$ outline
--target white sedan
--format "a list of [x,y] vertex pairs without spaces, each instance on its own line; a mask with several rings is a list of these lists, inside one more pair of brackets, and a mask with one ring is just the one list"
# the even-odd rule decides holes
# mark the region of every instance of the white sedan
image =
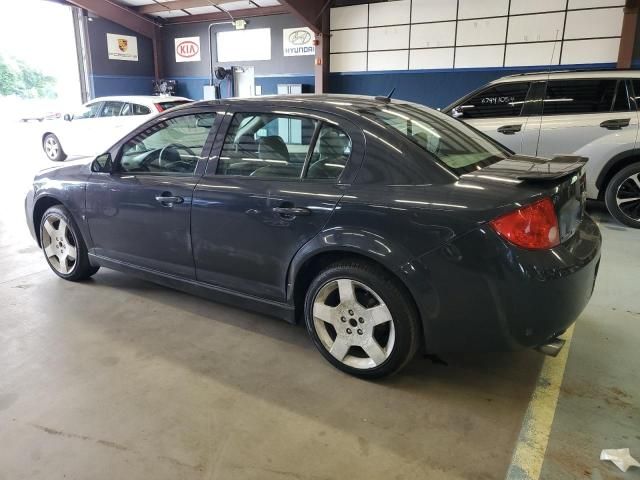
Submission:
[[50,160],[61,161],[70,156],[90,156],[102,153],[124,135],[152,117],[169,108],[190,102],[188,98],[169,96],[115,96],[97,98],[87,103],[78,111],[72,114],[65,114],[63,119],[47,122],[46,128],[42,134],[42,145],[45,153]]

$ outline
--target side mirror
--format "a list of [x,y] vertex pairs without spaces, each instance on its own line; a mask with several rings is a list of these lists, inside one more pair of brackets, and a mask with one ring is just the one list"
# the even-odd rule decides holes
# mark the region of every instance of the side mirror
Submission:
[[111,173],[112,169],[112,161],[110,153],[105,153],[100,155],[95,158],[91,164],[91,171],[95,173]]
[[450,111],[450,115],[454,118],[460,118],[460,117],[464,116],[464,110],[474,108],[474,105],[458,105],[460,106],[455,107]]
[[66,113],[65,115],[64,113],[63,119],[66,121],[71,121],[72,119],[72,115],[68,113]]

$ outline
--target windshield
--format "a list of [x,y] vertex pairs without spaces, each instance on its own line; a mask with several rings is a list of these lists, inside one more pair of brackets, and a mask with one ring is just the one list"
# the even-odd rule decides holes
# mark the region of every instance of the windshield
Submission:
[[504,159],[508,158],[509,152],[476,130],[463,123],[444,114],[428,110],[417,105],[407,104],[388,104],[383,106],[363,109],[359,113],[392,128],[435,157],[457,174],[467,173]]

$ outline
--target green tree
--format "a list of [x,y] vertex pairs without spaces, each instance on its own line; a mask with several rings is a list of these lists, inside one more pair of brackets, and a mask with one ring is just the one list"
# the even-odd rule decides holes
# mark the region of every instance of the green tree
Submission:
[[53,77],[44,74],[38,70],[33,68],[18,59],[8,63],[0,54],[0,96],[15,95],[22,98],[54,98],[57,96],[54,89],[56,81]]

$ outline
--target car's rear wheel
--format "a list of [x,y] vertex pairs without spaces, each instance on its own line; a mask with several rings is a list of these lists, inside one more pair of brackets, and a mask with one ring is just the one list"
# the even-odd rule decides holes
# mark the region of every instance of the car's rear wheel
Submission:
[[48,264],[57,275],[66,280],[77,281],[87,279],[98,271],[99,267],[95,267],[90,264],[86,247],[79,230],[70,215],[67,209],[60,205],[56,205],[49,208],[43,216],[40,227],[41,246]]
[[59,140],[56,135],[52,133],[49,133],[44,136],[43,141],[43,149],[48,158],[53,161],[63,161],[66,157]]
[[610,180],[605,193],[605,202],[608,210],[617,220],[624,224],[634,228],[640,228],[640,163],[635,163],[624,168],[620,171]]
[[371,379],[383,377],[397,372],[411,360],[418,348],[420,331],[416,309],[409,296],[395,278],[383,269],[367,263],[354,261],[336,263],[323,270],[311,283],[305,298],[305,320],[307,329],[315,344],[325,358],[340,370],[359,377]]

